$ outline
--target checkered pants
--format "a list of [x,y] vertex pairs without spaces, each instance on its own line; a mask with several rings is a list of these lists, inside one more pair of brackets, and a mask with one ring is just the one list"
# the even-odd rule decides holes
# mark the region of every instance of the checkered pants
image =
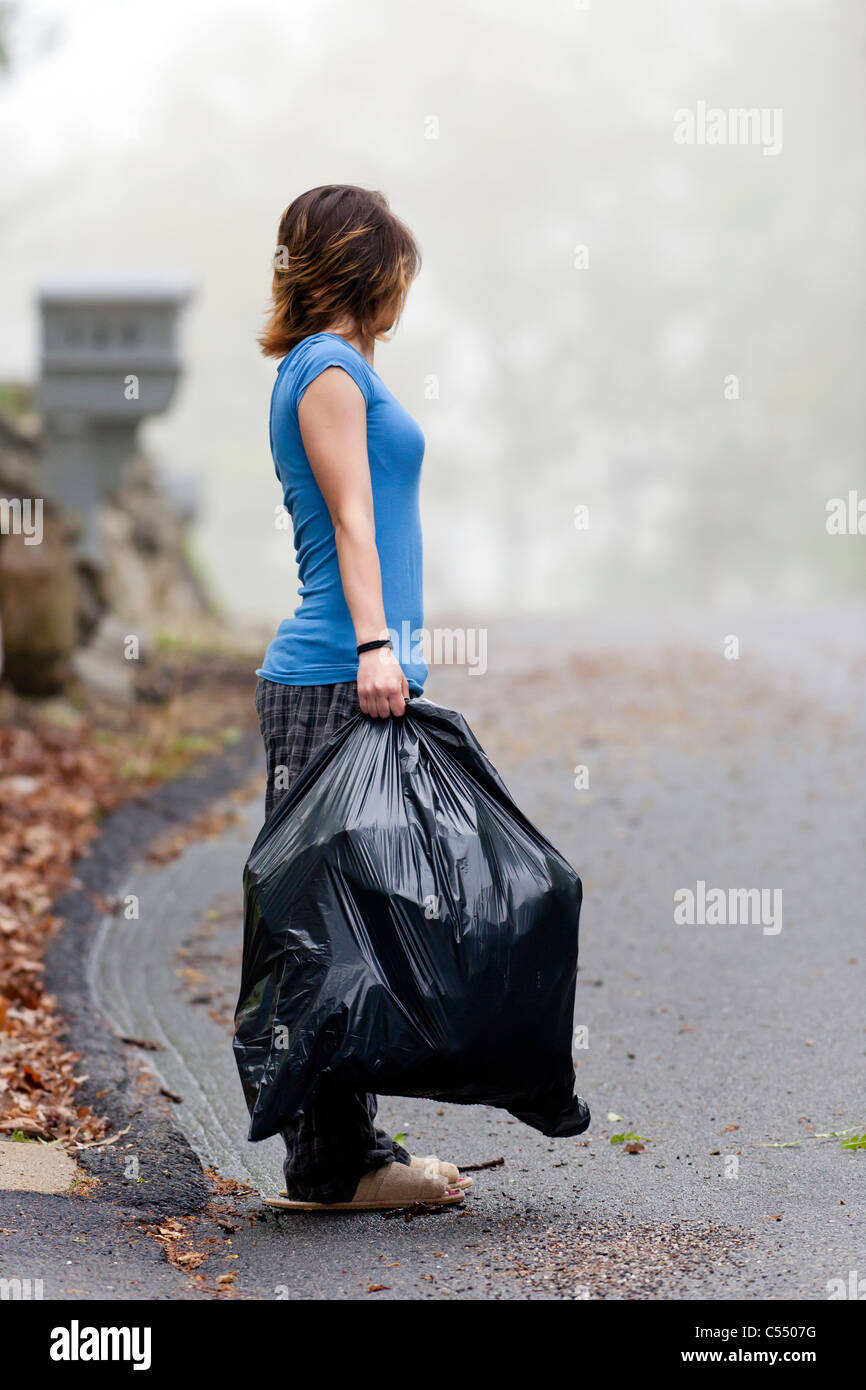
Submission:
[[[374,1095],[356,1092],[323,1077],[310,1107],[281,1133],[288,1153],[284,1165],[287,1195],[296,1200],[328,1203],[350,1200],[364,1172],[392,1161],[409,1164],[409,1153],[374,1124],[378,1104]],[[359,707],[355,682],[318,686],[288,686],[259,677],[255,697],[267,762],[266,818],[315,753]]]

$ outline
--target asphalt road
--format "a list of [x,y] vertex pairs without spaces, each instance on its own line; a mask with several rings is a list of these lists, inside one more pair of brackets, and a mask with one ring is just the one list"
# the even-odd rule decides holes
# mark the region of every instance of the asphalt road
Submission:
[[[591,1104],[594,1125],[582,1138],[550,1141],[496,1111],[383,1098],[379,1118],[417,1153],[434,1152],[466,1166],[503,1158],[501,1166],[479,1172],[464,1209],[422,1217],[268,1215],[255,1194],[241,1201],[231,1248],[234,1295],[257,1298],[828,1298],[828,1281],[866,1273],[862,1153],[842,1150],[839,1131],[866,1132],[864,995],[862,758],[864,744],[862,639],[845,615],[834,630],[826,624],[742,624],[739,660],[722,656],[730,626],[697,619],[663,645],[644,629],[531,624],[490,635],[486,675],[440,668],[427,686],[429,697],[462,710],[520,805],[576,866],[585,887],[576,1023],[589,1031],[577,1054],[579,1088]],[[220,839],[195,843],[168,865],[136,868],[122,891],[140,899],[140,920],[105,919],[90,964],[93,997],[119,1031],[162,1044],[143,1057],[178,1101],[171,1114],[204,1160],[266,1194],[280,1185],[280,1141],[251,1145],[229,1040],[241,949],[240,871],[261,819],[257,801]],[[674,920],[674,894],[701,881],[711,888],[764,889],[776,922],[686,926]],[[610,1137],[629,1131],[644,1145],[634,1154]],[[575,767],[588,769],[589,788],[575,787]]]

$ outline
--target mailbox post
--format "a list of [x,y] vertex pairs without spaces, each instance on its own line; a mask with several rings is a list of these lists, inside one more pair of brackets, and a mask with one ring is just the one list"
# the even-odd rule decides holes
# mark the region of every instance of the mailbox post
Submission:
[[43,281],[38,290],[42,327],[40,400],[43,423],[41,466],[45,493],[81,522],[77,545],[79,556],[99,566],[103,551],[98,510],[122,485],[127,465],[138,448],[138,433],[142,420],[165,411],[172,401],[180,374],[178,331],[180,312],[190,297],[189,283],[180,276],[161,276],[145,280],[122,277],[107,279],[68,277]]

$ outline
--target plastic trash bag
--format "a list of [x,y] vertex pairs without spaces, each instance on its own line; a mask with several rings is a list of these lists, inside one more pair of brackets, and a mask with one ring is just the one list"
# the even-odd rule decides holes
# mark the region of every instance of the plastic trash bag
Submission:
[[359,1091],[499,1106],[548,1136],[576,1135],[589,1126],[589,1109],[575,1093],[571,1048],[582,888],[576,873],[516,806],[461,715],[418,697],[400,718],[353,717],[322,747],[278,805],[255,841],[244,873],[245,923],[242,980],[235,1022],[234,1050],[251,1118],[250,1140],[271,1137],[308,1106],[325,1071]]

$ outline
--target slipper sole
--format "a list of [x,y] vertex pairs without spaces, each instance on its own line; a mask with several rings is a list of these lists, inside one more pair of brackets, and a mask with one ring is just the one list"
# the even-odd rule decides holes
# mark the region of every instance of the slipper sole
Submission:
[[393,1201],[352,1202],[325,1204],[293,1200],[286,1197],[262,1198],[265,1205],[281,1209],[303,1211],[353,1211],[410,1209],[419,1206],[427,1207],[455,1205],[463,1201],[463,1192],[437,1199],[422,1199],[409,1203],[401,1203]]
[[[450,1184],[453,1186],[458,1186],[464,1191],[473,1185],[474,1180],[470,1177],[460,1178],[456,1183]],[[279,1195],[282,1198],[289,1200],[285,1191],[281,1191]]]

